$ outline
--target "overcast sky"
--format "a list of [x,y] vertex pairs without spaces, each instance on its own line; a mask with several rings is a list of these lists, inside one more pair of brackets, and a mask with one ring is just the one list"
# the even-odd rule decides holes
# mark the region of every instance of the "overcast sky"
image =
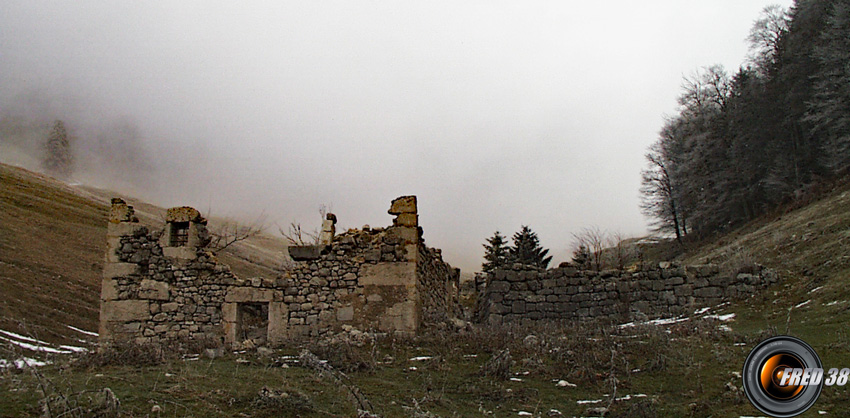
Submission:
[[0,3],[0,107],[15,107],[22,96],[34,92],[50,100],[49,108],[70,125],[99,124],[116,118],[134,121],[161,174],[139,172],[137,194],[162,206],[191,205],[220,214],[249,218],[263,213],[282,226],[295,219],[310,227],[319,225],[318,206],[328,203],[339,217],[339,228],[389,225],[388,203],[397,196],[416,193],[427,245],[443,248],[444,258],[467,271],[480,268],[483,241],[497,229],[509,236],[527,223],[560,261],[567,259],[573,233],[588,225],[635,236],[647,233],[647,220],[639,213],[639,185],[645,150],[656,138],[664,114],[674,114],[682,78],[702,66],[720,63],[733,73],[746,58],[748,29],[769,0],[544,2],[448,1],[152,2],[26,1]]

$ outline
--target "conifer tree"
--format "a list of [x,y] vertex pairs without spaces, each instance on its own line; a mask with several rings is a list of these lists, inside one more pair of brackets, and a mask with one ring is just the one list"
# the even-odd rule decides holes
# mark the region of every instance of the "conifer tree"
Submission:
[[496,231],[493,236],[487,239],[487,244],[483,244],[485,251],[485,261],[482,265],[482,271],[487,273],[506,266],[509,253],[509,249],[505,237],[501,235],[499,231]]
[[826,25],[822,29],[820,45],[814,47],[814,56],[821,66],[814,77],[814,96],[808,103],[809,109],[805,119],[813,124],[813,133],[821,136],[823,144],[824,160],[835,172],[840,172],[850,166],[850,64],[850,1],[835,1],[826,19]]
[[73,166],[73,157],[71,152],[69,139],[64,124],[61,120],[57,120],[54,124],[52,129],[45,144],[45,155],[43,165],[46,172],[50,175],[65,180],[69,178],[72,172]]
[[536,233],[531,230],[528,226],[522,226],[520,231],[514,234],[513,238],[513,245],[509,250],[509,261],[523,264],[536,266],[545,269],[551,261],[552,257],[547,255],[549,250],[541,247]]
[[582,244],[574,251],[572,259],[572,263],[577,267],[583,269],[588,268],[591,262],[591,255],[588,247]]

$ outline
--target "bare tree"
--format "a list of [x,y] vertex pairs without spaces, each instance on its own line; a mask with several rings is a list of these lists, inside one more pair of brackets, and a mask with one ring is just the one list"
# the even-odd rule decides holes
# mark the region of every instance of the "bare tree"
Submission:
[[581,232],[573,234],[573,244],[575,248],[579,248],[583,247],[590,251],[590,267],[598,271],[603,268],[603,251],[607,242],[606,233],[596,226],[583,228]]
[[616,232],[611,235],[611,239],[612,247],[611,245],[613,266],[618,269],[623,270],[631,263],[637,259],[637,250],[636,246],[628,241],[628,238],[619,232]]
[[[314,245],[318,245],[320,240],[320,235],[319,230],[315,228],[311,231],[309,231],[303,228],[300,222],[291,222],[286,230],[278,225],[279,233],[290,242],[290,245],[303,246]],[[319,206],[318,211],[320,215],[320,219],[324,220],[332,210],[332,204],[323,204]]]
[[657,231],[674,233],[678,242],[682,243],[682,237],[686,233],[682,210],[674,185],[672,169],[672,163],[665,155],[662,143],[655,143],[645,156],[650,167],[642,172],[642,185],[640,190],[642,195],[641,208],[644,214],[655,219],[654,224]]
[[286,231],[282,227],[278,226],[278,229],[281,235],[289,241],[291,245],[301,246],[312,245],[318,245],[319,241],[319,233],[317,229],[313,229],[312,231],[308,231],[302,228],[301,224],[297,222],[291,222]]
[[620,232],[610,234],[594,226],[582,229],[579,233],[573,234],[574,262],[584,263],[588,267],[598,271],[604,268],[614,268],[622,270],[637,260],[638,252],[636,245]]
[[687,115],[700,116],[716,111],[722,111],[725,107],[732,88],[730,79],[722,65],[718,64],[704,67],[688,76],[683,78],[682,87],[683,92],[677,100],[682,107],[682,113]]
[[788,32],[790,20],[791,20],[787,10],[775,4],[767,6],[762,10],[760,18],[754,22],[747,39],[750,45],[750,50],[749,59],[760,72],[764,75],[776,60],[780,47],[780,40]]
[[253,237],[261,233],[266,229],[265,223],[266,215],[262,214],[249,224],[244,224],[232,219],[226,219],[209,227],[208,228],[211,237],[209,247],[216,251],[221,251],[233,244]]

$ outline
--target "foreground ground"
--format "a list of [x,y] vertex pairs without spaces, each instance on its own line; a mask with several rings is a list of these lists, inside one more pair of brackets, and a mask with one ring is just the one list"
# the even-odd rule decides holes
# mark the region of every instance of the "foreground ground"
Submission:
[[[361,391],[374,413],[384,417],[555,416],[601,416],[600,408],[607,408],[607,417],[725,417],[760,416],[742,394],[740,372],[747,354],[757,343],[786,325],[786,319],[745,310],[741,304],[725,306],[683,318],[624,326],[616,324],[587,323],[577,326],[534,328],[502,327],[433,332],[417,338],[350,337],[324,343],[295,341],[287,348],[273,351],[232,353],[213,359],[203,356],[161,356],[138,350],[56,357],[53,364],[40,367],[6,368],[0,379],[0,416],[40,416],[46,397],[68,399],[67,404],[87,411],[103,401],[97,391],[108,387],[120,401],[122,416],[204,417],[355,416],[358,405],[351,391]],[[846,316],[847,301],[825,308],[792,333],[813,344],[827,366],[845,364],[850,352],[847,333],[830,314]],[[850,407],[845,387],[826,387],[814,408],[802,416],[848,416]],[[333,366],[335,372],[323,374],[298,362],[298,354],[306,348]],[[507,348],[512,360],[503,375],[484,366]],[[771,298],[754,297],[748,305],[771,303]]]

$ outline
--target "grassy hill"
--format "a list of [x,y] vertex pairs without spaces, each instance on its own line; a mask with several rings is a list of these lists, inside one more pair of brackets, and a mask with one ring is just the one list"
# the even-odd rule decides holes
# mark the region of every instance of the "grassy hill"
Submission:
[[0,329],[33,336],[52,343],[75,344],[85,335],[69,329],[67,324],[85,330],[97,330],[100,288],[99,273],[102,269],[105,250],[106,217],[107,205],[89,198],[72,187],[48,177],[5,165],[0,165],[0,295]]
[[[133,352],[80,355],[77,362],[69,365],[70,356],[16,351],[18,355],[44,358],[54,363],[22,373],[10,367],[0,369],[0,416],[38,416],[45,394],[61,394],[81,409],[96,402],[95,392],[108,386],[121,401],[123,416],[312,416],[355,416],[352,387],[383,417],[558,416],[600,416],[599,408],[607,408],[607,417],[726,417],[760,416],[741,393],[740,372],[748,352],[765,337],[786,332],[804,339],[818,351],[826,367],[850,367],[850,231],[850,185],[840,185],[804,207],[763,218],[689,251],[679,260],[688,263],[715,262],[730,270],[755,262],[777,269],[781,278],[778,284],[749,298],[671,321],[651,322],[625,328],[615,323],[593,322],[555,326],[517,326],[483,327],[465,331],[435,330],[417,338],[349,336],[330,341],[294,341],[285,348],[269,352],[232,352],[214,359],[170,353]],[[96,330],[100,273],[105,245],[105,210],[111,192],[67,185],[21,169],[0,166],[0,329],[61,346],[93,338],[73,329]],[[284,248],[282,241],[266,236],[241,243],[220,256],[242,276],[273,274],[276,254]],[[815,407],[802,416],[847,416],[850,412],[846,387],[826,387]],[[301,366],[294,357],[305,347],[345,374],[340,380]],[[143,222],[160,225],[164,209],[126,198],[136,209]],[[502,375],[482,374],[482,367],[507,348],[513,359]],[[0,339],[1,355],[14,349]]]

